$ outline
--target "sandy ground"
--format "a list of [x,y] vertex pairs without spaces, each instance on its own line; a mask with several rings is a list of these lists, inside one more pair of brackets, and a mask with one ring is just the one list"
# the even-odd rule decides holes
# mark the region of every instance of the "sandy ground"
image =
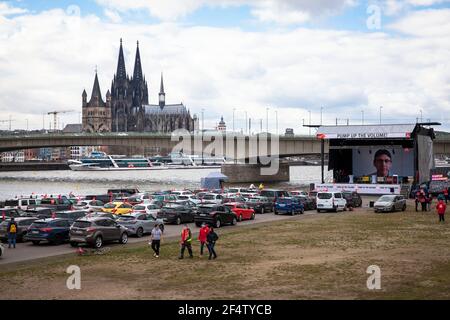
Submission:
[[[163,242],[161,258],[155,259],[147,245],[141,244],[114,250],[102,256],[74,257],[57,257],[24,265],[4,265],[0,273],[1,299],[240,299],[450,299],[450,222],[439,224],[436,214],[409,211],[386,214],[374,214],[370,209],[364,208],[356,211],[343,213],[324,213],[277,222],[247,226],[239,229],[219,229],[220,240],[217,244],[218,259],[209,261],[206,257],[199,257],[199,243],[194,244],[195,258],[178,260],[179,248],[177,241]],[[82,290],[67,290],[66,283],[68,276],[66,268],[74,264],[81,268]],[[370,275],[365,272],[369,265],[378,265],[381,270],[381,290],[368,290],[366,283]]]

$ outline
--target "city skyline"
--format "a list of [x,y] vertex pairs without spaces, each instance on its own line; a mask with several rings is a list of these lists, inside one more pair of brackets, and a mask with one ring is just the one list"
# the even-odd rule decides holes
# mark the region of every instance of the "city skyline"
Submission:
[[[142,67],[149,83],[149,103],[156,103],[161,71],[168,89],[168,101],[182,102],[199,118],[204,108],[205,127],[214,128],[222,115],[229,129],[235,117],[237,131],[245,128],[245,118],[253,118],[252,128],[259,128],[261,119],[266,128],[266,108],[269,108],[269,131],[275,131],[275,117],[278,117],[280,134],[286,127],[294,128],[295,133],[308,133],[308,128],[301,128],[302,122],[318,124],[323,117],[323,124],[345,123],[350,118],[350,124],[377,123],[382,109],[382,122],[412,122],[419,118],[443,122],[441,129],[450,130],[444,111],[450,111],[450,66],[448,62],[450,47],[450,10],[448,1],[344,1],[245,1],[235,0],[213,1],[201,0],[179,1],[98,1],[7,1],[0,1],[0,28],[3,47],[0,51],[0,71],[3,75],[0,86],[1,130],[8,129],[11,114],[13,129],[42,129],[44,113],[56,110],[78,110],[59,116],[60,123],[79,123],[80,91],[89,91],[96,68],[102,93],[107,93],[115,68],[119,39],[123,38],[127,66],[133,64],[135,41],[140,42],[144,63]],[[47,114],[44,119],[45,128],[54,119]],[[380,11],[379,26],[376,19],[377,7]]]

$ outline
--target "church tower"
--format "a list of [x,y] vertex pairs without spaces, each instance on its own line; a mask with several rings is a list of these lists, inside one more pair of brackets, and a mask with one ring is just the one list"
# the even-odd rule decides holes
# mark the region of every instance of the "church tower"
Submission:
[[160,94],[159,92],[159,105],[161,109],[163,109],[165,105],[165,96],[163,80],[163,75],[161,72]]
[[128,128],[128,119],[131,112],[131,95],[129,91],[130,81],[127,75],[122,44],[122,39],[120,39],[120,45],[118,61],[116,74],[114,76],[111,87],[111,100],[112,122],[112,132],[126,132]]
[[143,105],[148,105],[148,86],[142,71],[142,64],[140,55],[139,42],[138,40],[137,45],[134,68],[133,76],[131,80],[131,97],[132,101],[131,112],[129,115],[128,126],[128,131],[144,131],[145,114]]
[[91,97],[89,102],[87,102],[87,94],[85,90],[83,91],[82,98],[82,128],[83,132],[111,132],[111,106],[109,102],[109,90],[107,96],[107,102],[105,103],[102,98],[97,73],[96,71]]

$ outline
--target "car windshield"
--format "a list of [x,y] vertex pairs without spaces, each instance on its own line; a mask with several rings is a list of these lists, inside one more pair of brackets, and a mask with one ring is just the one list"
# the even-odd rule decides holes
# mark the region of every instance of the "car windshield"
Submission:
[[239,191],[239,189],[232,188],[227,191],[230,193],[238,193]]
[[212,212],[215,208],[213,207],[199,207],[198,210],[199,213],[208,213]]
[[13,207],[18,206],[18,200],[7,200],[6,202],[5,200],[4,206],[7,207]]
[[378,201],[381,202],[388,202],[393,201],[394,197],[392,196],[384,196],[380,197]]
[[332,198],[332,194],[330,193],[318,193],[317,197],[320,199],[330,199]]
[[145,210],[145,206],[134,206],[133,209],[136,210]]
[[52,204],[57,204],[59,203],[58,199],[54,199],[46,198],[47,199],[42,199],[41,202],[41,204],[45,205]]
[[104,208],[109,209],[115,208],[117,206],[113,203],[108,203],[104,205]]
[[80,228],[87,228],[91,226],[91,222],[87,221],[74,221],[76,222],[72,225],[75,227]]
[[127,216],[123,215],[121,216],[116,220],[119,221],[123,221],[136,220],[136,217],[128,215]]
[[292,199],[286,198],[280,198],[276,201],[279,203],[291,203],[292,201]]
[[79,202],[75,205],[78,206],[85,206],[88,204],[85,202]]
[[31,227],[32,228],[43,228],[48,226],[50,224],[47,222],[41,221],[43,222],[34,222]]
[[261,191],[261,196],[270,197],[272,197],[274,194],[274,192],[272,191]]
[[207,194],[208,195],[204,195],[203,199],[208,200],[213,200],[215,199],[215,195]]

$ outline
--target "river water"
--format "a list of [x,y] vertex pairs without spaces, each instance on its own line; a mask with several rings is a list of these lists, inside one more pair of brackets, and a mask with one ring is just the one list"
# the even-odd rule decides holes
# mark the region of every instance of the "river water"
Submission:
[[[210,169],[182,169],[138,171],[104,172],[84,172],[67,170],[55,171],[0,172],[0,200],[21,196],[27,196],[33,194],[67,194],[71,192],[77,195],[94,194],[105,194],[108,188],[135,187],[142,191],[153,191],[167,189],[199,188],[201,178],[206,176],[211,172],[220,172],[220,169]],[[291,166],[290,171],[290,181],[281,183],[265,183],[265,187],[276,187],[289,189],[307,187],[311,183],[319,183],[321,175],[320,166]],[[330,175],[327,171],[326,178]]]

